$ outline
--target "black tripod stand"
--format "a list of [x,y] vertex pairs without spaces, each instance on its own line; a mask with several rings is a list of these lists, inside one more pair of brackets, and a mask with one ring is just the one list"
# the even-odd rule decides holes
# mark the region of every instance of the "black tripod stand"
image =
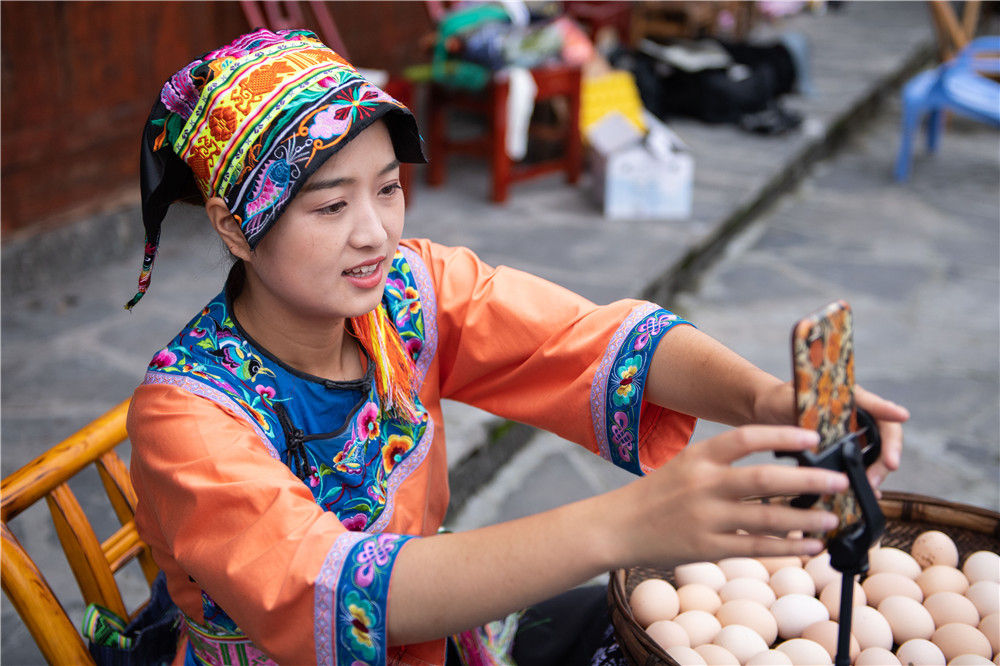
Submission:
[[[867,467],[878,459],[881,451],[881,442],[874,419],[865,411],[857,409],[859,430],[844,437],[820,452],[803,452],[789,455],[796,458],[801,466],[817,467],[846,473],[853,493],[860,507],[862,518],[841,530],[827,542],[831,566],[842,574],[838,639],[835,666],[850,666],[849,653],[852,617],[854,576],[864,573],[869,569],[868,550],[881,535],[885,526],[885,519],[865,472]],[[820,498],[816,495],[803,495],[792,500],[790,505],[801,508],[811,507]]]

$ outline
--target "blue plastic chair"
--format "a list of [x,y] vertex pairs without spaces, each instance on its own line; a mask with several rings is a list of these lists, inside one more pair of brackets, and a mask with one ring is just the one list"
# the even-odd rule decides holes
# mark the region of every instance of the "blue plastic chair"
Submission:
[[903,182],[909,179],[913,140],[921,119],[927,114],[927,152],[936,153],[943,127],[945,112],[952,112],[1000,128],[1000,84],[983,74],[1000,74],[1000,35],[974,39],[952,60],[934,69],[922,72],[909,80],[903,88],[903,110],[901,142],[895,168],[896,181]]

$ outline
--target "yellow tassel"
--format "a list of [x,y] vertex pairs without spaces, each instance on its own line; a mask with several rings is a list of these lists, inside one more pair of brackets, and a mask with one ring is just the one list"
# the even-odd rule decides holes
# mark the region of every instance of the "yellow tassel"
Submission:
[[376,390],[384,412],[395,412],[397,416],[416,423],[419,419],[415,403],[416,384],[416,374],[415,367],[395,327],[389,320],[385,307],[380,304],[376,309],[364,315],[351,319],[351,330],[375,364],[375,376]]

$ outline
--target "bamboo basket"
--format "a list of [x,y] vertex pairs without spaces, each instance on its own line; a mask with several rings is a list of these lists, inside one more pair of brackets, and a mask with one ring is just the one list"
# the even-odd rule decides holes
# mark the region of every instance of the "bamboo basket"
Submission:
[[[958,549],[960,564],[970,554],[979,550],[1000,551],[1000,513],[978,507],[950,502],[922,495],[901,492],[885,491],[879,502],[886,519],[886,529],[881,540],[881,545],[899,548],[907,552],[917,536],[928,530],[939,530],[953,539]],[[627,600],[636,585],[648,578],[657,577],[673,583],[673,571],[642,567],[611,571],[608,587],[608,597],[611,618],[619,644],[628,659],[634,666],[680,666],[653,641],[635,619]]]

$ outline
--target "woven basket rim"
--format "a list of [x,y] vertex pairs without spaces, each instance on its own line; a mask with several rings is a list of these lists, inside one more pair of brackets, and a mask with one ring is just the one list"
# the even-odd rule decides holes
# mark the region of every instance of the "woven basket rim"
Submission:
[[[980,532],[1000,541],[1000,513],[982,507],[954,502],[920,494],[901,491],[883,491],[879,504],[888,518],[902,522],[933,522],[946,527],[954,527]],[[620,641],[619,629],[614,620],[620,617],[633,637],[647,653],[646,664],[659,663],[650,660],[654,657],[668,666],[680,666],[661,647],[652,640],[631,613],[626,594],[626,568],[620,568],[609,572],[608,596],[615,631]],[[638,664],[634,655],[623,646],[623,651],[631,663]]]

